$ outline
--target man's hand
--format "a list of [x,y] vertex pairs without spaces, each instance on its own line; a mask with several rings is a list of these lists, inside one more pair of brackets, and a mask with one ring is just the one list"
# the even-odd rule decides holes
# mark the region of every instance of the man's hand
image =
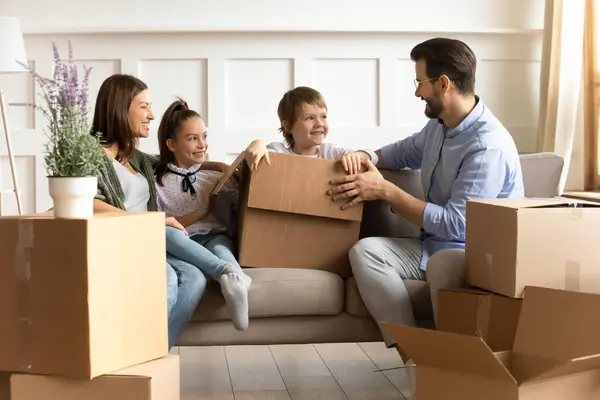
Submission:
[[350,175],[330,182],[334,187],[328,191],[333,201],[344,200],[350,200],[340,208],[347,209],[361,202],[379,199],[383,198],[387,187],[389,183],[381,174],[371,161],[366,160],[362,162],[367,168],[367,172]]
[[178,220],[173,217],[167,217],[165,220],[166,227],[167,226],[169,226],[182,230],[187,236],[188,234],[184,227]]

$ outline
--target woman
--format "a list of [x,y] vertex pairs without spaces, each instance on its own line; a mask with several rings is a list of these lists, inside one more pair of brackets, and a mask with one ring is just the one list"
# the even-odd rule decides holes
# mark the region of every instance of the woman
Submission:
[[[95,107],[91,134],[101,133],[103,146],[107,156],[106,162],[99,171],[98,184],[98,193],[94,202],[94,212],[158,211],[157,205],[154,172],[158,157],[145,154],[137,149],[138,139],[148,137],[150,124],[154,117],[148,95],[147,85],[139,79],[129,75],[115,74],[106,79],[100,87]],[[204,292],[206,285],[206,278],[197,268],[168,254],[167,259],[167,294],[169,337],[169,349],[175,344],[191,317]],[[166,218],[165,225],[184,230],[180,223],[174,218]],[[220,170],[219,163],[208,163],[204,168]]]

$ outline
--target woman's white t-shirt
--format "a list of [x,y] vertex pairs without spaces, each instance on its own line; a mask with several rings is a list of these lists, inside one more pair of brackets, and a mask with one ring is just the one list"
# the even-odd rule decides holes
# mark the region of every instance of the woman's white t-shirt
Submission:
[[150,189],[147,179],[141,174],[137,172],[133,173],[126,167],[114,159],[112,161],[124,194],[124,206],[126,211],[148,211],[148,204],[150,197]]

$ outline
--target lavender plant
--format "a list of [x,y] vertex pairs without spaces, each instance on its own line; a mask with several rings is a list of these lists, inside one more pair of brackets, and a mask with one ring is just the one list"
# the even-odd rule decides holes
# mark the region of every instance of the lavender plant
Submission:
[[29,106],[41,111],[48,121],[48,125],[45,130],[48,141],[45,146],[44,164],[49,177],[78,177],[95,176],[99,168],[104,161],[105,154],[100,143],[100,133],[91,133],[91,126],[88,119],[89,79],[91,68],[84,67],[83,79],[79,80],[77,66],[73,60],[73,48],[69,40],[69,56],[66,62],[61,61],[56,43],[52,41],[54,70],[52,79],[43,77],[29,69],[28,65],[23,65],[32,75],[41,89],[40,97],[44,100],[45,105],[21,103],[12,105]]

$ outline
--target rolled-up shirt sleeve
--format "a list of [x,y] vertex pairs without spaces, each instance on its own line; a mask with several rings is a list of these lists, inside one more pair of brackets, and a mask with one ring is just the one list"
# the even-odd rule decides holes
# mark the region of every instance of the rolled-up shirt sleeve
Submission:
[[387,167],[391,170],[401,170],[406,168],[413,169],[417,169],[421,168],[423,156],[423,151],[425,144],[425,140],[429,124],[428,124],[419,132],[413,134],[405,139],[392,143],[381,148],[381,157]]
[[466,205],[469,200],[488,198],[497,198],[502,191],[508,172],[506,160],[501,150],[492,148],[479,150],[465,159],[461,167],[457,178],[452,186],[450,199],[444,207],[430,202],[426,204],[423,216],[423,227],[426,232],[447,240],[458,241],[465,241],[466,215]]

